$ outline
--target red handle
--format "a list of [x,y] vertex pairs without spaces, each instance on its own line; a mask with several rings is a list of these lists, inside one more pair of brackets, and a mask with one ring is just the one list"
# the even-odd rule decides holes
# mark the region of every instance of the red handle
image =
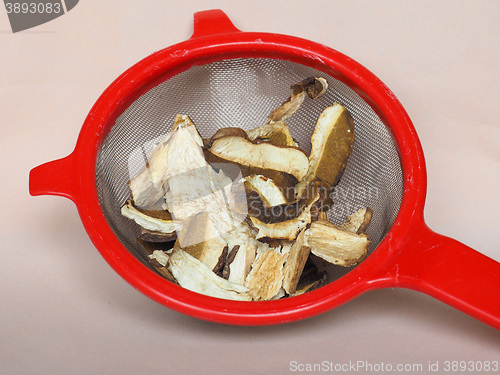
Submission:
[[191,38],[195,38],[202,37],[210,35],[232,33],[237,32],[241,32],[233,24],[231,21],[223,11],[218,9],[210,10],[198,12],[194,14],[194,31]]
[[426,293],[500,330],[500,263],[453,239],[435,233],[423,223],[414,227],[414,236],[408,243],[386,275],[378,279],[375,283],[381,282],[383,286],[398,286],[412,289]]
[[64,158],[49,162],[36,167],[30,171],[29,182],[29,191],[32,196],[40,195],[51,195],[62,196],[74,200],[75,192],[75,164],[73,154],[71,154]]

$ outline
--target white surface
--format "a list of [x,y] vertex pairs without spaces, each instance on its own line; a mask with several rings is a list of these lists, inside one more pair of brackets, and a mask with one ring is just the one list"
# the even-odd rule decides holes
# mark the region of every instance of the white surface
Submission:
[[2,207],[0,218],[2,238],[0,270],[0,374],[290,374],[290,361],[303,363],[365,361],[374,364],[424,364],[422,374],[427,374],[428,361],[463,360],[500,360],[500,332],[422,294],[404,290],[372,291],[330,312],[305,321],[280,326],[247,328],[224,326],[195,320],[158,305],[130,287],[105,262],[88,239],[72,202],[58,197],[29,197],[28,192],[28,172],[34,166],[71,153],[84,118],[99,95],[124,70],[152,52],[188,38],[192,31],[192,15],[197,10],[222,8],[238,28],[247,31],[263,31],[295,35],[331,46],[365,65],[392,89],[412,118],[424,148],[428,172],[427,222],[432,229],[457,239],[495,259],[500,260],[498,240],[500,169],[500,72],[500,3],[493,1],[464,2],[450,1],[251,1],[82,1],[70,13],[49,23],[18,34],[11,34],[5,11],[0,6],[0,48],[2,59],[0,73]]

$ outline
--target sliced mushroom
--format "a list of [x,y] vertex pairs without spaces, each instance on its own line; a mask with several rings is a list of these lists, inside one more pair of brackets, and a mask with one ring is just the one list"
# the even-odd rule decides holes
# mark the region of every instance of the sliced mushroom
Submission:
[[269,122],[284,121],[292,116],[297,111],[307,95],[313,99],[315,99],[323,94],[326,90],[328,86],[327,81],[323,78],[310,77],[296,84],[292,85],[292,93],[289,99],[271,113],[269,117]]
[[290,132],[288,125],[283,121],[278,121],[276,122],[269,122],[256,128],[251,130],[247,130],[248,139],[252,141],[261,141],[268,142],[276,146],[292,146],[297,147],[298,145],[293,138]]
[[309,167],[309,160],[303,151],[293,147],[280,147],[267,143],[262,143],[256,144],[242,137],[230,136],[217,139],[213,143],[209,151],[213,154],[229,162],[233,162],[251,167],[255,167],[263,169],[270,169],[291,174],[300,181],[306,174]]
[[245,177],[245,187],[249,190],[256,192],[259,196],[264,206],[269,207],[275,206],[277,205],[286,204],[286,199],[281,190],[272,179],[270,179],[262,175],[254,175]]
[[275,238],[289,240],[294,240],[300,231],[306,227],[311,221],[311,208],[319,198],[317,195],[314,200],[307,206],[303,208],[302,213],[293,219],[281,222],[271,223],[265,223],[255,217],[250,217],[253,225],[258,231],[256,238],[258,239],[267,237],[268,238]]
[[[194,125],[188,116],[178,116],[174,128],[168,141],[160,145],[155,151],[155,157],[151,157],[149,161],[150,180],[156,188],[161,189],[169,178],[205,168],[207,164],[203,155],[203,142]],[[195,130],[197,135],[193,136]]]
[[318,258],[311,253],[307,260],[298,283],[295,292],[289,296],[296,296],[316,289],[327,284],[328,281],[327,276],[327,272],[324,270],[320,271],[317,265],[317,260],[324,261],[321,259],[313,259]]
[[234,230],[221,236],[228,242],[228,246],[231,250],[226,260],[226,263],[224,267],[223,276],[232,282],[242,285],[244,285],[246,278],[250,271],[256,256],[257,250],[260,244],[255,238],[256,231],[244,222],[234,228]]
[[344,266],[351,266],[357,264],[366,257],[368,248],[370,242],[366,234],[357,234],[343,230],[331,223],[323,220],[319,220],[312,223],[306,234],[308,243],[311,248],[311,253],[333,264]]
[[371,221],[373,213],[373,209],[369,208],[361,208],[356,212],[348,216],[346,222],[342,224],[341,229],[352,232],[358,234],[365,233]]
[[[228,252],[228,247],[225,241],[220,237],[214,237],[205,241],[181,248],[186,252],[207,266],[213,272],[217,274],[222,268],[225,262]],[[181,249],[180,245],[177,240],[174,249]]]
[[224,137],[231,136],[235,136],[242,137],[248,140],[248,136],[246,131],[240,128],[236,127],[227,127],[225,128],[218,129],[217,132],[211,137],[210,142],[211,140],[210,145],[217,139]]
[[283,266],[288,256],[288,251],[283,251],[283,248],[272,248],[265,244],[261,244],[258,250],[257,256],[252,266],[252,269],[248,275],[245,284],[248,289],[248,294],[255,300],[269,300],[278,294],[281,288],[283,280]]
[[151,231],[163,233],[169,235],[174,235],[179,223],[173,220],[172,216],[166,211],[151,211],[139,209],[133,205],[132,201],[129,200],[121,209],[121,214],[126,217],[134,221],[143,228]]
[[287,201],[295,200],[295,186],[299,181],[292,175],[288,173],[272,169],[267,169],[246,165],[232,161],[227,160],[215,155],[208,150],[205,150],[205,157],[208,163],[216,170],[222,170],[227,176],[234,172],[235,167],[239,172],[240,170],[242,176],[247,177],[257,175],[261,175],[273,180],[285,197]]
[[167,266],[169,258],[171,253],[170,254],[164,251],[160,250],[154,250],[150,256],[149,254],[149,258],[152,259],[156,260],[161,266]]
[[154,231],[142,228],[141,229],[141,233],[138,237],[138,239],[148,242],[155,243],[165,243],[173,241],[177,238],[177,234],[175,231],[171,233],[163,233],[158,231]]
[[164,195],[165,191],[160,176],[163,176],[167,167],[164,162],[168,156],[168,152],[172,148],[168,145],[173,134],[180,128],[185,129],[190,136],[184,135],[185,140],[193,140],[199,147],[203,146],[203,142],[196,128],[188,116],[184,115],[177,115],[172,131],[165,136],[154,149],[148,159],[148,162],[143,170],[130,180],[129,185],[131,192],[132,198],[135,204],[140,207],[146,207],[154,204]]
[[165,196],[168,209],[177,220],[184,222],[201,213],[206,212],[212,224],[210,228],[213,232],[212,237],[229,231],[236,225],[245,219],[247,214],[245,189],[242,181],[232,181],[222,170],[216,171],[206,162],[205,166],[187,171],[181,174],[171,176],[167,181],[169,190]]
[[314,180],[318,179],[331,188],[337,184],[346,166],[347,162],[352,150],[354,139],[354,123],[352,118],[348,112],[342,105],[337,103],[325,109],[319,117],[316,124],[314,132],[311,138],[311,152],[309,156],[309,168],[305,177],[296,186],[297,197],[303,197],[308,185]]
[[214,297],[232,300],[240,300],[245,301],[252,300],[246,287],[233,283],[218,276],[205,265],[198,260],[181,249],[176,249],[169,258],[168,269],[181,286],[192,291]]
[[305,235],[305,230],[302,230],[298,235],[296,240],[291,247],[288,256],[284,269],[283,287],[287,294],[291,294],[295,293],[298,283],[310,252],[310,247],[307,245]]

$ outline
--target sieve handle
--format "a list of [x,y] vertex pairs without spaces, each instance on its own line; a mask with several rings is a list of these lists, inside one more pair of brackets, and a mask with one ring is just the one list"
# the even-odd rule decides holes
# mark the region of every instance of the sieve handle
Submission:
[[440,300],[500,330],[500,263],[453,239],[438,234],[429,229],[426,224],[415,226],[415,237],[409,240],[407,245],[396,260],[388,274],[388,286],[399,286],[423,292]]
[[29,193],[34,196],[41,195],[53,195],[65,197],[74,200],[75,193],[74,164],[75,166],[73,154],[71,154],[64,158],[45,163],[32,169],[29,176]]
[[228,17],[223,11],[218,9],[213,9],[215,10],[210,10],[198,12],[194,14],[194,31],[191,38],[205,37],[210,35],[225,34],[237,32],[241,31],[235,27],[232,22]]

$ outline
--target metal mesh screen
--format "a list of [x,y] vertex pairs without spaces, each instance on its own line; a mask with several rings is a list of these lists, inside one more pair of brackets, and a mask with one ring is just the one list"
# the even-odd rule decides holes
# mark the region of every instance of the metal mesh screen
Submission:
[[[147,260],[136,239],[140,232],[136,224],[120,215],[120,208],[130,196],[128,180],[142,169],[153,147],[171,128],[176,114],[186,114],[191,117],[202,137],[209,138],[220,128],[233,126],[250,129],[265,123],[270,112],[284,101],[290,94],[290,85],[312,76],[323,77],[329,82],[329,88],[323,96],[315,100],[306,99],[297,113],[287,121],[293,137],[307,153],[311,149],[310,140],[317,118],[324,109],[335,102],[343,104],[354,118],[356,136],[353,150],[343,177],[333,193],[334,205],[327,214],[331,222],[341,224],[347,216],[362,207],[372,207],[374,214],[368,232],[371,242],[369,254],[375,249],[390,228],[399,210],[403,191],[403,179],[398,153],[386,127],[368,104],[348,86],[324,73],[303,65],[281,60],[259,58],[255,59],[231,59],[194,67],[171,78],[153,88],[130,105],[117,120],[104,141],[97,163],[96,178],[99,199],[103,212],[116,235],[131,253],[147,265]],[[352,269],[331,265],[326,267],[330,281],[337,279]]]

